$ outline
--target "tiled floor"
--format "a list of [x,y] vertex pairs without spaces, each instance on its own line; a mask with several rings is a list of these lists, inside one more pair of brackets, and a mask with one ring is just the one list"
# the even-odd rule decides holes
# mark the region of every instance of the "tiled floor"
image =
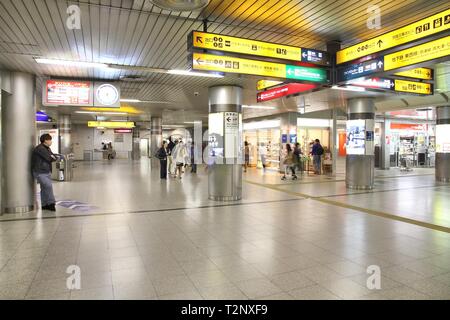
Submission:
[[[202,168],[197,175],[186,174],[182,180],[159,181],[158,170],[151,170],[149,163],[144,159],[139,162],[116,161],[77,164],[74,182],[54,183],[57,200],[77,200],[98,208],[85,212],[59,207],[57,215],[38,212],[22,216],[5,215],[0,218],[0,299],[450,299],[450,236],[447,232],[378,216],[346,207],[350,205],[399,215],[445,227],[450,227],[449,185],[436,184],[429,170],[418,170],[405,176],[397,171],[377,172],[376,188],[370,192],[354,192],[345,189],[342,175],[334,178],[306,176],[301,181],[281,183],[276,173],[263,174],[253,168],[245,174],[244,197],[242,201],[224,204],[207,200],[207,178]],[[81,271],[81,290],[67,290],[67,269],[70,265],[78,265]],[[378,265],[381,271],[381,290],[369,290],[367,285],[369,265]],[[322,202],[317,199],[332,199],[336,204]]]

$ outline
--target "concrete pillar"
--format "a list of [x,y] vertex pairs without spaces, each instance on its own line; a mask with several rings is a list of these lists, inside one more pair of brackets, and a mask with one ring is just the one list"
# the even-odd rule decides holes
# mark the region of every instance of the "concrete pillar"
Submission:
[[131,156],[132,160],[139,160],[140,158],[140,128],[141,127],[137,126],[133,128],[132,133],[132,149]]
[[158,149],[161,147],[162,141],[162,118],[158,117],[152,117],[151,120],[151,127],[150,148],[150,155],[153,157]]
[[[346,169],[346,184],[347,188],[358,189],[372,189],[374,184],[374,170],[375,166],[374,145],[374,131],[375,107],[373,98],[353,98],[348,100],[347,139],[351,139],[361,147],[364,142],[364,148],[351,148],[352,142],[347,144]],[[354,130],[354,134],[350,134],[349,128],[355,128],[361,126],[363,131]]]
[[65,155],[68,154],[73,153],[73,151],[71,143],[71,116],[69,115],[61,115],[58,119],[58,123],[60,142],[60,153]]
[[150,152],[149,150],[151,161],[150,160],[152,168],[153,167],[159,167],[159,159],[156,158],[155,155],[157,151],[161,146],[162,142],[162,118],[158,117],[152,117],[151,119],[150,136]]
[[24,213],[34,210],[35,196],[34,181],[31,174],[31,159],[32,151],[35,145],[35,133],[36,129],[35,116],[36,112],[35,107],[35,76],[30,74],[19,72],[12,72],[10,75],[11,94],[2,93],[2,143],[3,167],[2,186],[1,190],[3,194],[3,208],[2,212],[9,213]]
[[227,201],[240,200],[242,197],[242,155],[243,151],[242,130],[242,88],[235,86],[217,86],[209,88],[209,120],[210,152],[208,162],[209,166],[208,175],[208,183],[209,199],[219,201]]
[[391,120],[385,118],[383,122],[381,124],[381,137],[380,141],[381,147],[380,168],[381,169],[385,170],[389,170],[390,168],[390,152],[391,130]]
[[436,107],[436,148],[435,171],[435,176],[437,181],[444,182],[450,182],[450,145],[449,141],[450,129],[450,106],[445,106],[441,107]]

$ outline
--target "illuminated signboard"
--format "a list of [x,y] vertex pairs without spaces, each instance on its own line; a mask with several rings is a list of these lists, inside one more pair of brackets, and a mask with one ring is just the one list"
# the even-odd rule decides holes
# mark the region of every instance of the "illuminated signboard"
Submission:
[[387,55],[384,58],[384,70],[391,70],[415,64],[420,63],[450,55],[450,36],[448,36],[416,46]]
[[384,62],[382,57],[365,62],[349,65],[339,71],[338,76],[338,81],[345,81],[366,76],[375,73],[384,71]]
[[325,69],[298,66],[247,59],[208,54],[198,53],[192,53],[192,68],[195,70],[245,74],[278,78],[283,78],[316,82],[327,82],[327,73]]
[[440,125],[436,125],[436,152],[441,153],[450,153],[450,124],[438,124]]
[[114,133],[120,133],[118,134],[125,133],[132,133],[132,129],[114,129]]
[[75,106],[93,106],[93,97],[92,93],[93,87],[91,81],[78,81],[56,80],[46,80],[44,85],[43,98],[43,105],[48,106],[68,105]]
[[99,107],[120,107],[120,86],[116,83],[111,83],[84,81],[63,80],[50,79],[43,82],[43,106],[66,106]]
[[223,35],[196,31],[193,31],[188,38],[188,43],[192,48],[229,52],[241,54],[261,56],[264,57],[306,62],[324,65],[329,65],[328,53],[312,49],[305,49],[297,47],[247,39]]
[[415,68],[413,69],[396,73],[394,75],[412,78],[417,79],[428,80],[432,80],[433,78],[433,70],[428,68]]
[[395,30],[374,38],[346,48],[337,52],[337,64],[344,63],[356,59],[397,46],[450,29],[450,9],[447,10],[442,12]]
[[45,113],[41,111],[37,111],[36,114],[36,121],[39,122],[50,122],[51,120],[51,118]]
[[89,121],[88,123],[88,127],[94,127],[113,128],[120,129],[133,128],[135,127],[135,123],[133,122],[126,122],[102,121]]
[[264,80],[259,80],[257,83],[257,90],[261,90],[275,86],[283,83],[282,81]]
[[416,81],[409,81],[396,79],[382,78],[366,78],[362,77],[364,78],[360,78],[348,81],[347,84],[369,88],[375,89],[392,90],[398,92],[403,92],[417,94],[421,94],[428,95],[433,94],[433,85],[429,83],[420,82]]
[[394,87],[396,92],[402,92],[420,94],[433,94],[433,88],[432,84],[414,81],[397,80],[397,79],[393,82],[395,82],[395,86]]
[[257,102],[262,102],[271,100],[294,94],[303,92],[311,90],[317,88],[317,86],[313,84],[290,83],[288,84],[277,88],[266,90],[268,91],[261,92],[257,94]]

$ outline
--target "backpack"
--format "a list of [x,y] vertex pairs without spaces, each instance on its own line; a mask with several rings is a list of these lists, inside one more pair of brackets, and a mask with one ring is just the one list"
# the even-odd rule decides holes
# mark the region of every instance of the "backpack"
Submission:
[[320,144],[317,151],[318,155],[323,155],[324,154],[324,150],[322,146]]

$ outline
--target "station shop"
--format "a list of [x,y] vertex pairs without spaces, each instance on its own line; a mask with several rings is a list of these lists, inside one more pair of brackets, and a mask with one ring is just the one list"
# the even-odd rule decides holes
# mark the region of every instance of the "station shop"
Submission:
[[[330,157],[330,149],[332,142],[332,120],[328,119],[299,117],[295,126],[291,126],[288,132],[281,129],[281,120],[277,118],[260,120],[249,119],[243,122],[243,131],[244,141],[248,141],[250,152],[250,166],[262,168],[262,164],[259,155],[261,148],[265,148],[267,169],[280,170],[280,163],[285,145],[299,143],[304,155],[309,155],[311,151],[312,143],[315,139],[319,139],[325,151],[326,157]],[[340,120],[337,127],[338,133],[345,132],[345,121]]]

